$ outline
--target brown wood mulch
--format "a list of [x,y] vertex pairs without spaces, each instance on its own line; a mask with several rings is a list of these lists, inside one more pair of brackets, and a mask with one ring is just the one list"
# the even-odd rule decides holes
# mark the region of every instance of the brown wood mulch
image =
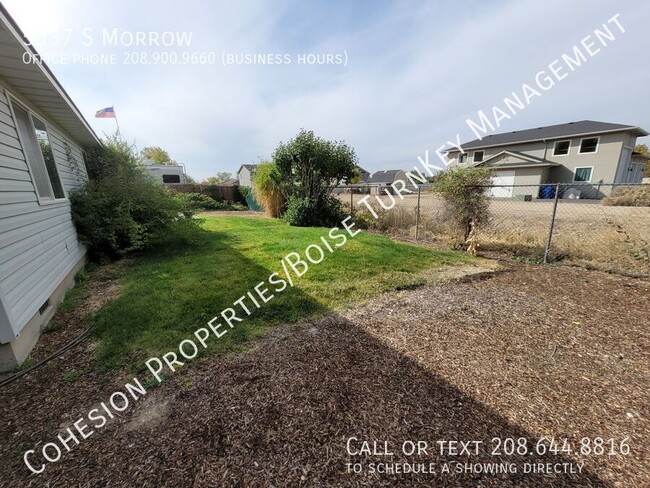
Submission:
[[[578,268],[514,265],[491,277],[454,281],[385,295],[356,308],[306,323],[275,329],[244,354],[196,361],[184,368],[118,419],[101,429],[36,477],[22,465],[22,452],[50,439],[126,381],[119,374],[100,375],[92,367],[92,344],[85,344],[0,390],[0,486],[580,486],[650,487],[649,314],[650,282]],[[539,436],[565,438],[578,448],[581,438],[629,438],[630,452],[627,456],[529,455],[531,462],[585,462],[582,473],[546,475],[518,473],[370,474],[369,463],[449,463],[523,462],[521,455],[498,459],[489,454],[492,438],[528,438],[533,446]],[[430,448],[426,457],[398,455],[402,442],[406,441],[481,440],[490,448],[470,458],[441,455]],[[387,441],[396,453],[394,457],[347,455],[346,440],[353,436],[361,440]],[[84,374],[69,384],[60,378],[73,367]],[[345,463],[362,462],[364,474],[347,473]]]

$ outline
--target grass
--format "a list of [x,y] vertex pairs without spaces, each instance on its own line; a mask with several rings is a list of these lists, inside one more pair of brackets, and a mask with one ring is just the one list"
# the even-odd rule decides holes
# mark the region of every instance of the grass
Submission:
[[[277,220],[231,216],[210,216],[204,220],[201,240],[194,245],[169,244],[163,249],[140,256],[135,265],[124,270],[122,292],[118,298],[101,309],[91,320],[92,330],[101,343],[98,350],[101,367],[109,369],[175,349],[179,343],[257,284],[268,279],[270,273],[282,271],[281,259],[290,252],[304,253],[305,246],[320,242],[320,237],[327,235],[328,229],[291,227]],[[432,271],[444,265],[471,263],[473,258],[459,253],[435,251],[393,241],[383,236],[360,233],[317,265],[312,265],[307,273],[295,282],[296,286],[278,294],[218,341],[209,351],[235,352],[244,348],[247,341],[260,335],[270,327],[341,309],[386,291],[418,286],[432,280]]]

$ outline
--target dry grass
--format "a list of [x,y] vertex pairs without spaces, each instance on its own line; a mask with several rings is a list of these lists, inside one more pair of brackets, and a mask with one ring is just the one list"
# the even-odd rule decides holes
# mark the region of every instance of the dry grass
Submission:
[[[552,260],[559,260],[583,263],[603,268],[650,275],[650,207],[634,206],[606,206],[597,201],[575,201],[561,200],[558,205],[550,256]],[[479,251],[503,252],[533,259],[541,259],[547,241],[553,208],[553,202],[540,200],[529,202],[493,199],[490,204],[490,221],[478,230]],[[421,197],[418,238],[447,247],[457,248],[462,241],[462,236],[446,217],[443,200],[431,193],[423,192]],[[411,195],[402,200],[398,199],[396,207],[388,211],[378,211],[380,217],[374,220],[364,206],[355,206],[356,216],[367,228],[394,235],[415,239],[416,233],[417,195]],[[350,196],[344,194],[343,199],[349,202]],[[355,201],[362,197],[355,195]],[[373,208],[379,207],[375,201]]]
[[613,190],[612,194],[606,197],[603,201],[603,205],[614,206],[635,206],[650,207],[650,186],[619,186]]

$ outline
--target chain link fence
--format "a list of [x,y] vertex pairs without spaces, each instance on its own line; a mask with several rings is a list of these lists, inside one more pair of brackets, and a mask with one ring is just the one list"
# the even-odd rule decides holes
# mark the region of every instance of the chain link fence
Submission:
[[[650,276],[650,184],[623,185],[574,183],[566,184],[487,186],[483,188],[489,198],[489,220],[477,228],[476,236],[479,244],[479,253],[490,254],[503,253],[520,258],[543,262],[576,262],[606,269]],[[336,187],[335,192],[360,225],[370,229],[415,240],[428,242],[444,248],[458,248],[463,246],[463,236],[450,218],[444,201],[428,184],[410,188],[410,193],[399,196],[390,187],[374,185]]]

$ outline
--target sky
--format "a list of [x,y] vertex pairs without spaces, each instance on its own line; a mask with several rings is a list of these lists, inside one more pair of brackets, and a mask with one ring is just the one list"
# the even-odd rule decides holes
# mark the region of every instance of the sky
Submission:
[[[291,140],[302,127],[330,140],[343,140],[355,149],[361,166],[369,171],[412,168],[425,150],[434,151],[448,140],[468,141],[476,138],[465,120],[476,120],[479,109],[491,115],[493,106],[503,107],[503,98],[535,82],[535,75],[617,14],[625,34],[616,29],[617,39],[509,119],[502,120],[495,133],[587,119],[634,125],[650,130],[650,108],[646,91],[650,83],[648,27],[650,2],[644,1],[424,1],[290,1],[106,0],[4,0],[4,4],[100,137],[115,130],[114,120],[93,118],[96,110],[114,105],[123,136],[138,147],[161,146],[198,181],[218,172],[235,173],[240,165],[270,158],[278,142]],[[136,45],[137,32],[144,32],[147,45]],[[273,65],[249,62],[271,56]],[[170,44],[155,46],[155,36]]]

